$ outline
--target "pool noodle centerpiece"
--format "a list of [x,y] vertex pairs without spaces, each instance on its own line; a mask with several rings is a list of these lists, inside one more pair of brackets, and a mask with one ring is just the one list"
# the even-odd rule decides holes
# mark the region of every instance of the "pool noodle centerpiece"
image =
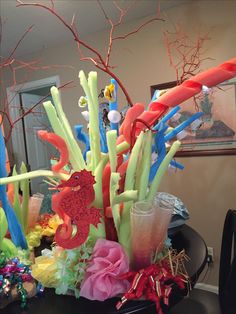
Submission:
[[[104,133],[99,122],[99,109],[97,87],[97,72],[90,72],[87,80],[83,71],[79,73],[80,83],[85,93],[88,104],[89,118],[89,136],[82,132],[82,128],[77,128],[78,137],[86,144],[86,153],[82,153],[79,145],[74,136],[71,128],[63,110],[58,89],[54,87],[50,88],[55,108],[49,100],[43,104],[54,132],[61,139],[52,143],[62,152],[66,149],[68,154],[68,162],[72,170],[71,174],[65,171],[62,166],[50,170],[39,170],[6,178],[6,173],[4,172],[5,162],[3,152],[4,144],[1,140],[1,174],[0,185],[27,179],[32,179],[39,176],[53,177],[59,182],[68,180],[73,172],[79,172],[84,169],[92,172],[95,178],[94,190],[95,198],[91,205],[101,210],[101,218],[97,228],[91,225],[89,235],[94,240],[106,237],[107,212],[113,221],[119,242],[130,256],[130,209],[133,203],[138,200],[144,200],[152,202],[158,190],[161,179],[170,164],[182,170],[182,165],[172,160],[181,144],[179,140],[174,141],[170,148],[166,149],[166,142],[172,140],[182,131],[197,119],[201,117],[202,113],[197,113],[174,129],[167,128],[166,122],[178,111],[177,105],[200,92],[203,86],[211,87],[231,78],[236,75],[236,57],[218,66],[197,75],[166,92],[156,99],[152,100],[147,111],[143,104],[137,103],[127,111],[125,118],[119,129],[113,126],[106,134],[107,153],[103,152],[100,135]],[[26,247],[16,219],[8,218],[11,211],[4,197],[4,192],[1,186],[1,196],[4,209],[7,217],[13,240],[19,246]],[[115,86],[115,97],[114,102],[110,101],[111,110],[117,109],[117,82],[111,81]],[[156,161],[152,165],[151,160],[152,152],[156,152],[158,156]],[[65,214],[61,213],[62,218],[69,220]],[[60,149],[61,145],[65,148]],[[171,107],[177,107],[170,110]]]

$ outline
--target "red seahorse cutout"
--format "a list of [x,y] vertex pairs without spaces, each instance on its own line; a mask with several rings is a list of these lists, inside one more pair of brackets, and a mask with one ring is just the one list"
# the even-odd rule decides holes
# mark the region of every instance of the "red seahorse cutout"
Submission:
[[57,186],[64,189],[59,193],[53,206],[62,213],[63,213],[71,219],[72,224],[76,226],[76,232],[73,236],[73,227],[71,230],[66,221],[56,229],[55,239],[56,243],[60,246],[67,249],[72,249],[78,247],[86,241],[88,237],[91,223],[96,227],[100,221],[101,216],[99,208],[90,207],[95,198],[95,194],[93,186],[95,179],[91,172],[83,169],[82,171],[73,173],[69,180]]

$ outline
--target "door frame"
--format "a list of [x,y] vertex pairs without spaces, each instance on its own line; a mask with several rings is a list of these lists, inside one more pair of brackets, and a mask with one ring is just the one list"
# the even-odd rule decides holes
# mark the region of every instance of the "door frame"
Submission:
[[[60,79],[58,75],[38,80],[28,82],[14,86],[8,87],[6,88],[7,94],[8,103],[10,104],[8,107],[10,119],[13,121],[21,114],[19,106],[20,100],[20,93],[27,92],[49,86],[53,86],[60,87]],[[22,162],[26,163],[26,158],[25,145],[21,145],[24,143],[23,127],[21,119],[17,124],[17,130],[13,128],[11,137],[12,147],[13,158],[17,168],[18,170]]]

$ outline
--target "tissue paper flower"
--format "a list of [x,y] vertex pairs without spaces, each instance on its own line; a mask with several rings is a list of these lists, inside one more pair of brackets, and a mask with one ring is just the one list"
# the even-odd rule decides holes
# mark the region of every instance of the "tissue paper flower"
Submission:
[[42,256],[36,257],[35,259],[35,263],[32,267],[32,277],[38,281],[45,287],[46,287],[50,288],[55,287],[59,284],[60,280],[60,278],[58,275],[58,266],[57,261],[60,255],[63,254],[63,249],[59,247],[54,247],[52,251],[45,248],[42,252]]
[[119,243],[102,239],[98,239],[95,245],[93,252],[91,261],[87,269],[86,275],[81,287],[80,295],[91,300],[96,300],[103,301],[107,299],[115,296],[126,291],[129,286],[128,281],[121,280],[120,276],[129,270],[129,265],[128,258],[125,253],[122,247]]

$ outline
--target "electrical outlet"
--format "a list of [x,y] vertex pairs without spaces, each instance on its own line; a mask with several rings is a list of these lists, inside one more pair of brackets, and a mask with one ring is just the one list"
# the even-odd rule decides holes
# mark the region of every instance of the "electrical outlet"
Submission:
[[209,263],[213,263],[214,259],[213,247],[207,247],[208,254],[207,261]]

